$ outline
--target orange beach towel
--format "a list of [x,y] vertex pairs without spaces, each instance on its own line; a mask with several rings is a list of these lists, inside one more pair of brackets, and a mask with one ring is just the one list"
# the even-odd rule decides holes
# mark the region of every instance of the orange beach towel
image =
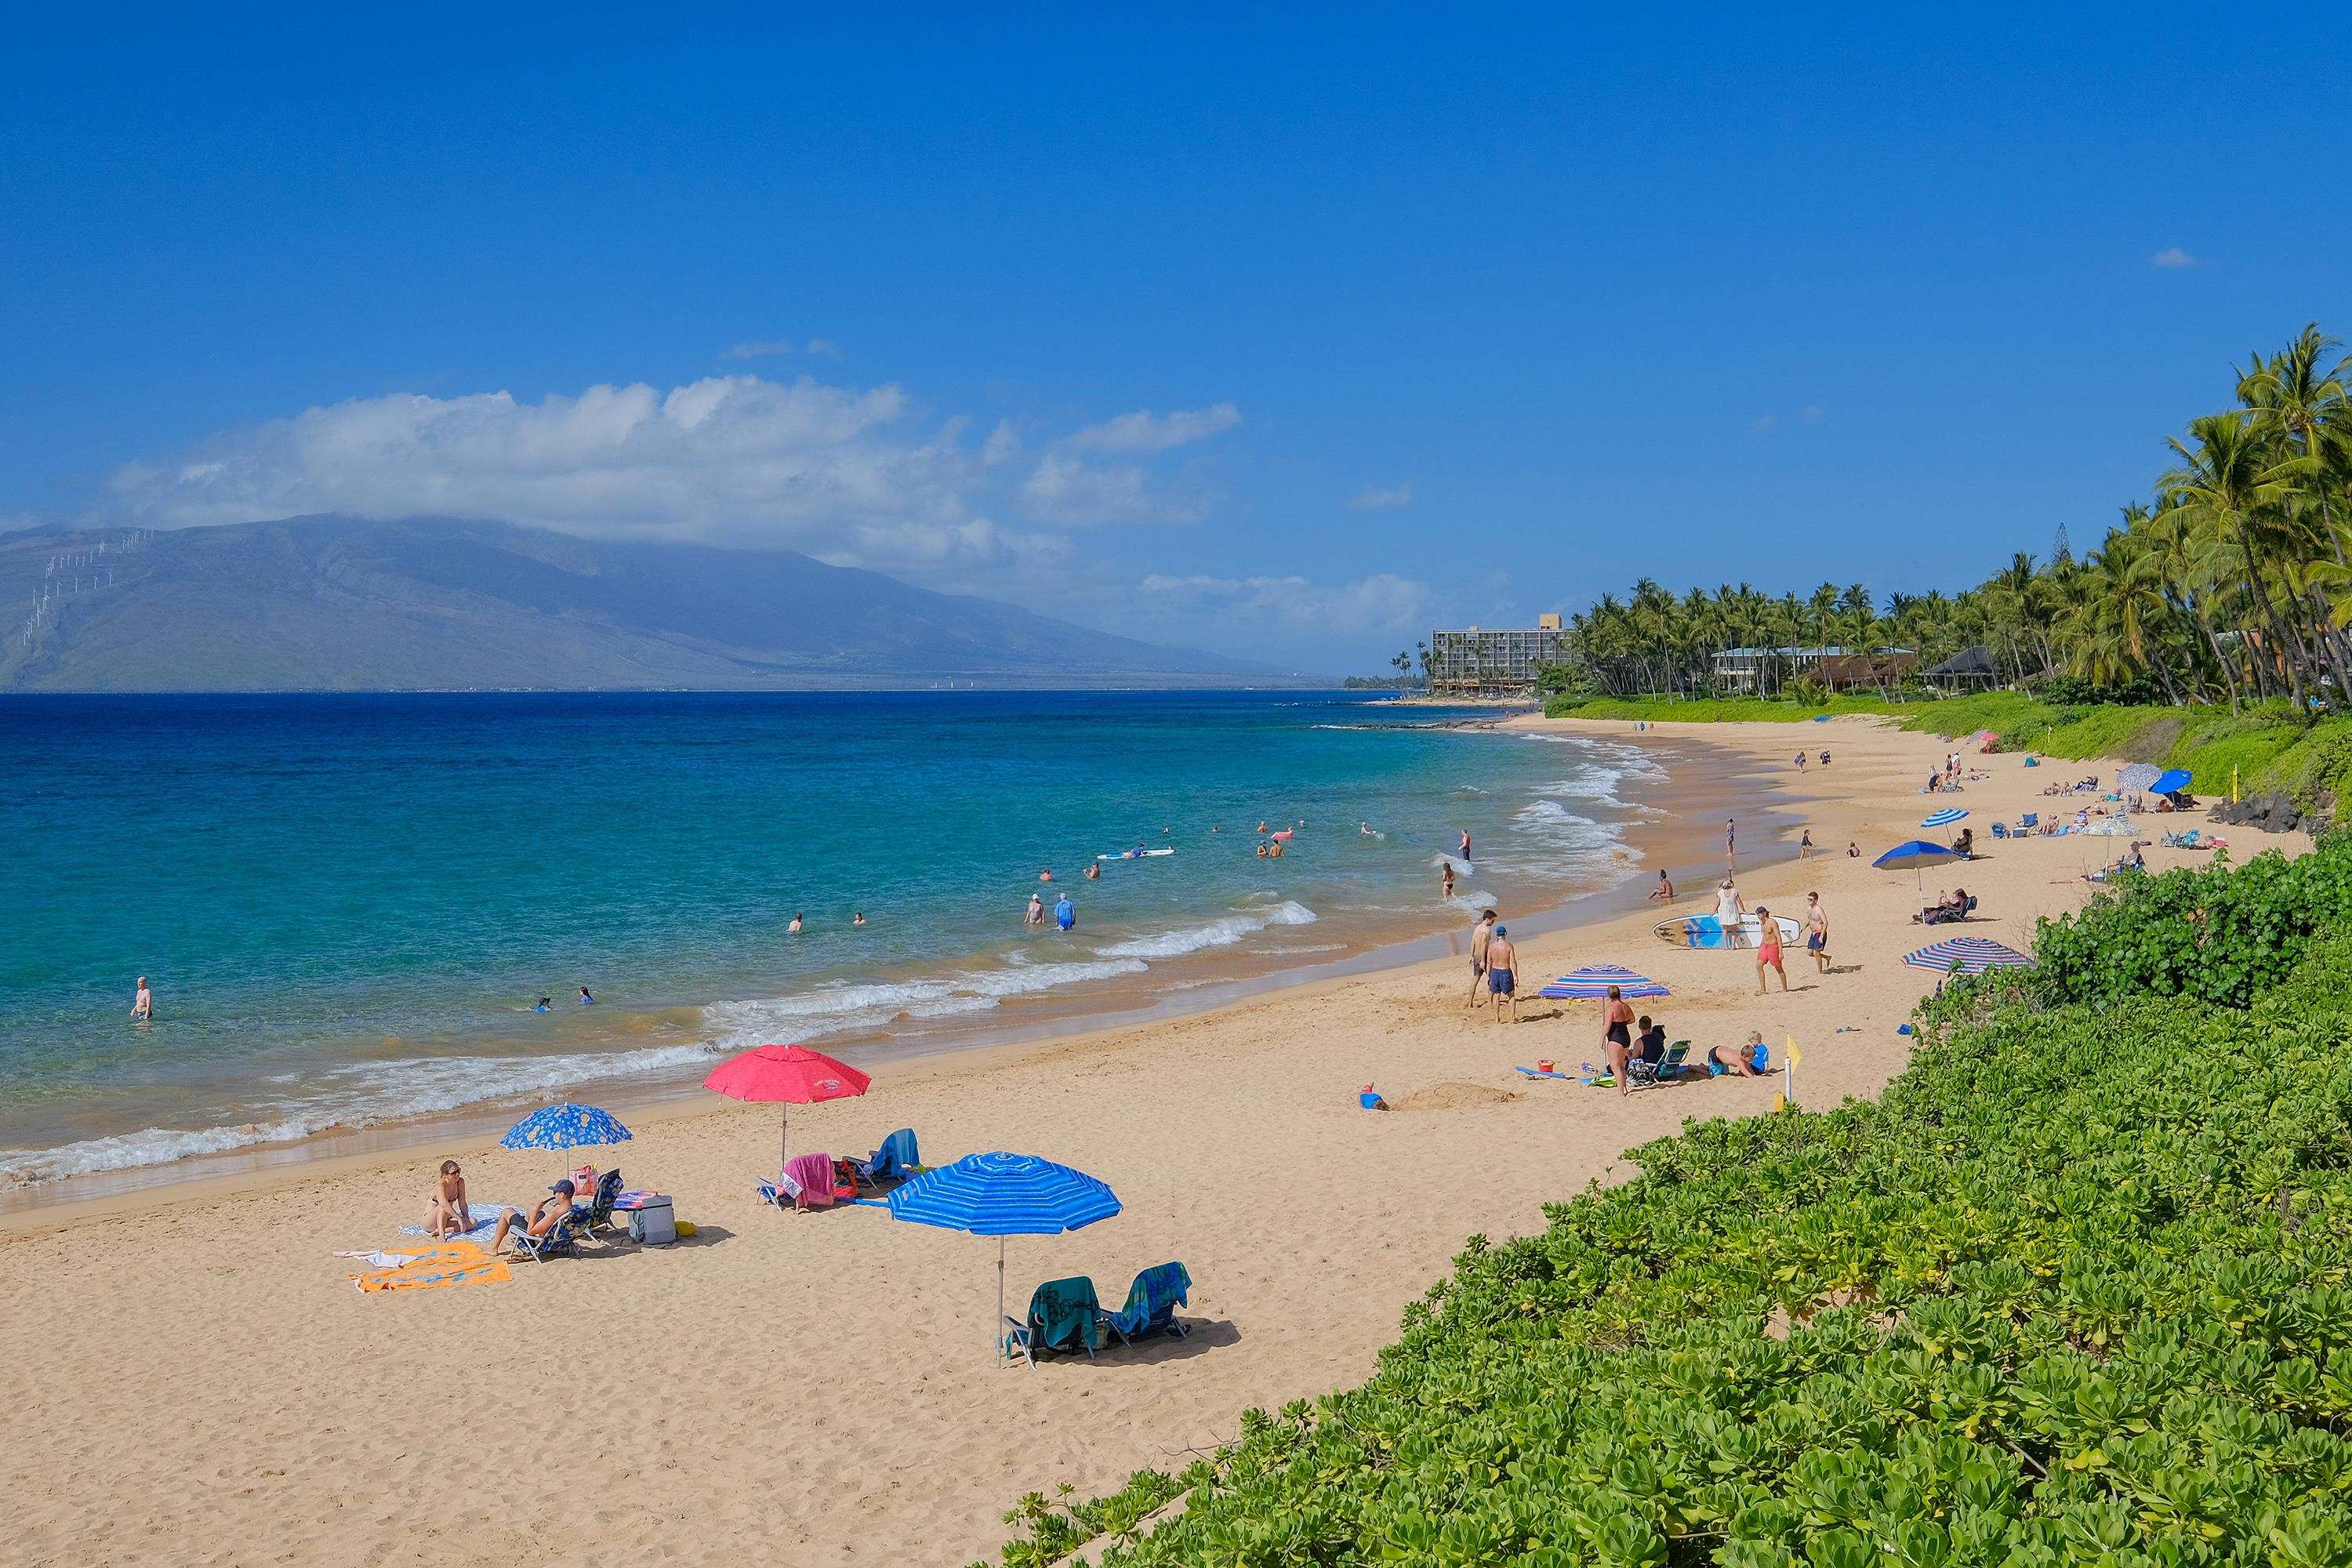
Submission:
[[395,1290],[421,1289],[503,1281],[511,1278],[506,1260],[489,1256],[476,1241],[459,1241],[431,1247],[399,1268],[354,1273],[352,1278],[356,1289],[364,1293]]

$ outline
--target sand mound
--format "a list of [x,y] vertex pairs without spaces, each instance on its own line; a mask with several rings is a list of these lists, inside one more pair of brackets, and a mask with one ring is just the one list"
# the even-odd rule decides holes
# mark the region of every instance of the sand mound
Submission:
[[1523,1098],[1518,1092],[1493,1087],[1448,1080],[1390,1100],[1389,1104],[1395,1110],[1445,1110],[1508,1103]]

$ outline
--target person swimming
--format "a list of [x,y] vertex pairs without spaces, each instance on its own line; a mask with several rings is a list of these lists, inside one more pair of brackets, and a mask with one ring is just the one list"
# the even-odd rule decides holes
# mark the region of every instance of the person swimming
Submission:
[[853,921],[853,927],[864,927],[868,923],[861,910],[855,913]]
[[1084,875],[1087,879],[1100,879],[1100,868],[1097,863],[1089,862],[1086,868]]
[[594,999],[586,986],[583,985],[579,990],[578,1005],[583,1006],[594,1005]]
[[1041,870],[1037,879],[1042,882],[1050,882],[1054,880],[1054,875],[1049,867]]
[[539,998],[536,1006],[531,1010],[543,1014],[551,1010],[551,997],[543,995]]
[[804,927],[803,913],[796,912],[788,923],[787,930],[788,934],[801,934]]

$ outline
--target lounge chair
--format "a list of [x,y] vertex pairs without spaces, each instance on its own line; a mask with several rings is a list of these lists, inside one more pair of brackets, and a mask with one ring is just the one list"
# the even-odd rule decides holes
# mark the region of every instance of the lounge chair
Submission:
[[852,1159],[846,1161],[859,1186],[878,1187],[884,1183],[902,1181],[921,1171],[916,1135],[911,1128],[903,1128],[891,1133],[867,1160]]
[[1189,1304],[1190,1276],[1181,1261],[1172,1261],[1141,1270],[1133,1279],[1123,1309],[1118,1314],[1102,1313],[1103,1324],[1129,1345],[1150,1335],[1171,1333],[1181,1338],[1189,1335],[1189,1330],[1173,1315],[1176,1307]]
[[2003,823],[1997,821],[1991,825],[1990,831],[1991,837],[1997,839],[2007,839],[2010,836],[2009,830]]
[[1093,1284],[1088,1277],[1075,1277],[1042,1283],[1033,1294],[1024,1321],[1004,1318],[1008,1331],[1002,1342],[1006,1354],[1020,1353],[1034,1367],[1039,1353],[1065,1353],[1083,1348],[1090,1361],[1102,1342],[1105,1318]]
[[575,1205],[559,1218],[544,1236],[533,1237],[525,1226],[510,1232],[510,1237],[519,1250],[539,1262],[556,1256],[577,1256],[579,1243],[585,1234],[586,1210]]
[[607,1172],[601,1177],[591,1203],[584,1210],[575,1210],[583,1218],[583,1235],[593,1238],[605,1229],[618,1228],[614,1215],[617,1200],[623,1189],[622,1173],[615,1169]]
[[1653,1063],[1636,1054],[1627,1063],[1627,1092],[1654,1087],[1680,1078],[1691,1044],[1688,1039],[1675,1041],[1666,1047],[1660,1059]]

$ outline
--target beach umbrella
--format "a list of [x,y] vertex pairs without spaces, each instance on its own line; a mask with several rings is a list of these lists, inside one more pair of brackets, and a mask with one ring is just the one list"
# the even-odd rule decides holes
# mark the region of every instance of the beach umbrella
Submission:
[[1965,819],[1969,814],[1967,809],[1948,807],[1932,813],[1922,820],[1921,826],[1928,828],[1943,826]]
[[[954,1163],[921,1173],[887,1194],[887,1205],[897,1219],[999,1238],[997,1324],[1004,1319],[1004,1237],[1015,1235],[1056,1235],[1115,1216],[1122,1207],[1110,1187],[1097,1178],[1037,1156],[997,1151],[967,1155]],[[1001,1359],[1003,1345],[992,1331]]]
[[2033,959],[1994,940],[1973,936],[1959,936],[1940,941],[1906,955],[1905,964],[1946,974],[1957,971],[1973,975],[1995,967],[2024,967],[2032,965]]
[[2188,789],[2191,782],[2191,776],[2189,771],[2175,769],[2160,774],[2147,787],[2149,793],[2167,795],[2173,795]]
[[1605,997],[1609,987],[1615,984],[1626,997],[1651,997],[1670,995],[1667,987],[1626,967],[1612,963],[1591,964],[1567,973],[1540,989],[1539,996],[1554,999],[1593,999]]
[[2163,773],[2154,763],[2138,763],[2124,765],[2117,773],[2117,790],[2123,793],[2143,792]]
[[[870,1081],[868,1076],[832,1058],[800,1046],[769,1044],[741,1053],[714,1069],[705,1079],[704,1088],[746,1101],[806,1104],[865,1094]],[[789,1111],[785,1111],[785,1126],[780,1126],[780,1168],[782,1162]]]
[[632,1132],[607,1111],[595,1107],[567,1103],[541,1109],[521,1119],[501,1137],[500,1146],[510,1149],[559,1149],[620,1142],[632,1139]]
[[1909,868],[1918,874],[1926,866],[1946,864],[1962,858],[1946,846],[1924,840],[1913,840],[1897,846],[1884,853],[1872,863],[1875,868],[1895,870]]

